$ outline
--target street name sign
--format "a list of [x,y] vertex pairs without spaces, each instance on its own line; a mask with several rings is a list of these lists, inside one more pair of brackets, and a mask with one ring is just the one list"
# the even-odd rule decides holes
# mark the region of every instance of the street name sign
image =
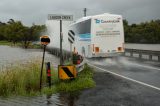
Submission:
[[[69,15],[57,14],[48,14],[48,20],[55,20],[60,21],[60,65],[64,64],[63,63],[63,57],[62,54],[63,56],[62,49],[62,21],[73,21],[73,15]],[[67,72],[68,72],[68,71],[67,70]]]
[[48,20],[58,20],[69,21],[73,21],[73,15],[67,15],[53,14],[48,14]]

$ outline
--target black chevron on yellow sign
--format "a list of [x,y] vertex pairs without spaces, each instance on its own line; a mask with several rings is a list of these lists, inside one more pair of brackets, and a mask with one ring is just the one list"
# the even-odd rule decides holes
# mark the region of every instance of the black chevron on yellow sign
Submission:
[[44,35],[45,36],[41,36],[40,39],[42,45],[48,45],[50,42],[50,38],[48,36]]
[[64,79],[62,80],[69,79],[76,78],[76,73],[77,75],[76,68],[74,65],[59,65],[58,68],[58,73],[59,79]]

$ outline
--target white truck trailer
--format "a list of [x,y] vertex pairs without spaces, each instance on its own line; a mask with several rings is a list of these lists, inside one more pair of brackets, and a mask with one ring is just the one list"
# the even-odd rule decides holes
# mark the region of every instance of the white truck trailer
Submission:
[[105,13],[105,14],[98,15],[92,16],[84,17],[78,20],[72,24],[71,23],[70,28],[75,34],[75,40],[72,47],[73,47],[74,52],[75,52],[85,57],[91,58],[92,57],[110,57],[124,52],[124,37],[123,20],[121,15],[118,15]]

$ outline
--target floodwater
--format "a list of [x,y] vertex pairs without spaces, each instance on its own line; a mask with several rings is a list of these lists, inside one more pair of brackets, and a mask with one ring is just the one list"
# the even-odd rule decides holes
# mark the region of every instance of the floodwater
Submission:
[[147,50],[160,51],[160,44],[131,44],[127,43],[126,45],[125,43],[125,48],[136,49]]
[[[35,59],[42,60],[42,50],[38,49],[25,49],[17,48],[6,46],[0,46],[0,68],[10,65],[14,65],[16,63],[22,62],[26,62],[31,61]],[[46,52],[45,58],[45,62],[51,62],[51,64],[55,66],[56,68],[59,62],[59,60],[56,56],[55,58],[54,56],[47,53]]]
[[[79,95],[79,93],[75,92],[74,93],[60,94],[45,95],[33,97],[14,97],[6,98],[0,97],[0,106],[66,106],[64,105],[70,106],[74,106],[74,102]],[[12,65],[24,62],[32,61],[34,59],[42,59],[42,54],[43,54],[42,50],[38,49],[25,49],[17,48],[6,46],[0,46],[0,70],[1,70],[7,66],[9,65],[13,66]],[[56,57],[46,52],[45,58],[45,62],[51,62],[51,65],[55,66],[54,67],[54,68],[58,68],[57,67],[59,63],[59,58]]]
[[78,92],[73,92],[71,93],[63,94],[59,94],[45,95],[33,97],[14,97],[4,98],[0,98],[0,106],[75,106],[75,102],[78,100],[79,96],[80,93]]
[[[46,95],[31,97],[14,97],[4,98],[0,97],[0,106],[76,106],[77,102],[83,105],[81,105],[82,106],[88,106],[83,104],[84,101],[82,100],[87,100],[85,101],[92,103],[94,101],[99,100],[99,95],[96,95],[96,97],[89,98],[93,95],[91,94],[85,94],[89,91],[85,92],[81,92],[81,91],[79,92],[74,92],[65,94],[63,93],[64,94],[57,93],[59,94]],[[15,61],[17,64],[19,61],[24,62],[34,59],[42,59],[42,50],[34,49],[27,49],[15,48],[7,46],[0,46],[0,70],[9,65],[14,65]],[[52,65],[56,68],[59,63],[59,59],[56,57],[47,53],[46,54],[45,61],[48,62],[48,61],[51,62],[51,66]],[[147,46],[149,45],[144,46],[147,47],[144,49],[153,50],[160,50],[160,45],[155,45],[153,48],[153,45]],[[131,45],[126,45],[128,49],[129,48],[135,48],[139,47],[144,48],[142,45],[133,45],[129,44]],[[113,63],[111,59],[107,60],[107,64],[112,65],[116,64],[114,62]],[[91,93],[96,94],[98,93],[94,92],[93,92],[89,90]],[[109,96],[103,96],[103,100],[105,98]],[[104,86],[104,89],[106,89],[106,86]],[[88,99],[87,99],[86,95],[88,95]],[[100,79],[102,78],[98,77],[96,77]],[[92,102],[90,100],[91,99],[93,99]],[[99,88],[95,88],[96,90]],[[100,82],[96,83],[99,84]],[[100,92],[99,89],[98,92]],[[131,64],[133,64],[132,62]],[[83,96],[84,94],[85,96]]]
[[[135,49],[146,50],[156,51],[160,51],[160,44],[131,44],[127,43],[129,44],[125,44],[125,48],[131,49]],[[149,59],[149,55],[147,55],[143,54],[142,57],[142,59]],[[152,56],[152,60],[158,61],[158,56]],[[134,53],[133,56],[134,57],[138,57],[139,59],[139,54],[138,53]],[[130,56],[130,53],[127,53],[124,55],[129,56]]]

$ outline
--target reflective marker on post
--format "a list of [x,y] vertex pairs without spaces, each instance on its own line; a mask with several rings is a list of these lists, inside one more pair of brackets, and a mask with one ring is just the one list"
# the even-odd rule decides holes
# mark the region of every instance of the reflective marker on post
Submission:
[[47,77],[51,77],[51,70],[48,69],[47,72]]
[[47,71],[46,69],[47,78],[47,82],[50,88],[51,88],[51,73],[50,66],[50,62],[48,62],[46,63],[46,67]]

